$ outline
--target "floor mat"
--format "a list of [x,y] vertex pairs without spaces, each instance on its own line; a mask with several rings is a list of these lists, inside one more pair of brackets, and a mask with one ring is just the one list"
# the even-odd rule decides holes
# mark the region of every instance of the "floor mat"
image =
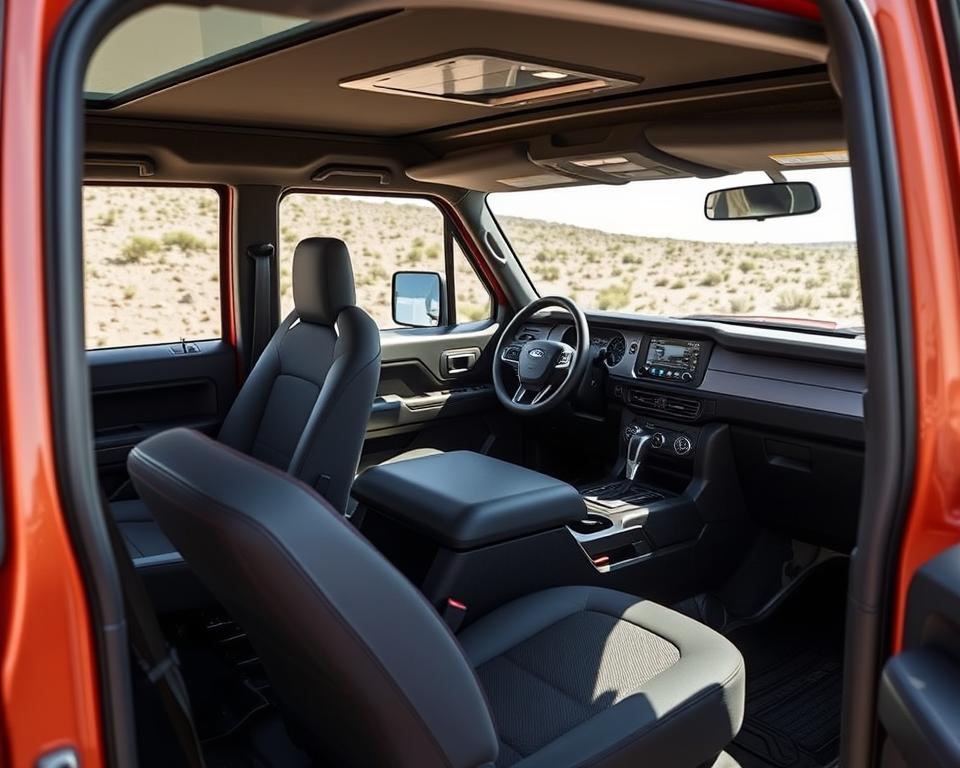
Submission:
[[839,558],[816,567],[769,618],[733,631],[728,637],[741,651],[745,659],[747,676],[745,721],[739,735],[728,751],[745,768],[825,768],[836,760],[839,749],[844,619],[848,561]]

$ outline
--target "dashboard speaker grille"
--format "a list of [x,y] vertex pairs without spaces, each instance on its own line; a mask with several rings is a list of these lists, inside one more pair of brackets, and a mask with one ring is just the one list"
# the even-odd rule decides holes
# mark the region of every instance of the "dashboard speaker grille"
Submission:
[[637,409],[670,416],[680,419],[689,420],[696,419],[701,413],[701,403],[696,400],[646,392],[633,388],[629,393],[628,403]]

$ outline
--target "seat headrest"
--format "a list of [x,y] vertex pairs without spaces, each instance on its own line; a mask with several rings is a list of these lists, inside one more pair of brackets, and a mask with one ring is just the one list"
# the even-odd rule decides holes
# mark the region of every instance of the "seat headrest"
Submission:
[[301,322],[332,326],[343,309],[356,303],[355,285],[349,252],[345,243],[338,238],[315,237],[302,240],[296,247],[293,262],[293,291],[294,303]]

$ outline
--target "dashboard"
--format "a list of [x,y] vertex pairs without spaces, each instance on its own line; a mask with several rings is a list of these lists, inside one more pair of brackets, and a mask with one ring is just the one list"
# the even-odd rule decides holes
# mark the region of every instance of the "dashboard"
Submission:
[[[861,339],[712,322],[601,313],[587,313],[594,359],[591,372],[568,411],[574,419],[581,415],[593,422],[618,420],[622,442],[641,427],[653,432],[651,456],[673,476],[713,489],[720,507],[744,505],[753,518],[800,540],[819,543],[844,552],[855,542],[864,467],[865,342]],[[515,340],[551,339],[573,344],[577,337],[566,314],[554,313],[534,317],[515,335]],[[724,435],[721,450],[710,455],[710,436]],[[710,465],[703,481],[694,479]],[[584,386],[592,391],[582,398]]]
[[[865,390],[865,346],[863,340],[710,322],[593,314],[588,314],[595,365],[602,367],[606,400],[644,414],[661,415],[679,421],[697,422],[720,420],[802,432],[821,438],[863,444],[863,397]],[[514,340],[557,339],[574,346],[577,336],[565,315],[557,313],[538,316],[518,330]]]

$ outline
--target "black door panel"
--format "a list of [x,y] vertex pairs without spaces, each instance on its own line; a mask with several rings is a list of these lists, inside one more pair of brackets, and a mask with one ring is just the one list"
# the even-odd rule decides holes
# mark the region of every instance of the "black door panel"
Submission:
[[[500,328],[496,322],[452,326],[445,328],[387,330],[381,334],[382,360],[384,369],[388,369],[395,363],[416,361],[433,377],[435,384],[448,383],[454,381],[489,381],[491,361],[494,350],[494,339]],[[467,352],[475,355],[472,363],[466,367],[456,364]]]
[[909,591],[903,652],[888,661],[884,669],[879,692],[879,716],[887,735],[884,757],[886,765],[913,768],[960,765],[960,544],[942,553],[923,566],[914,577]]
[[146,346],[90,351],[87,356],[90,367],[96,455],[101,484],[109,498],[125,498],[133,494],[127,489],[126,456],[135,444],[157,432],[177,426],[189,426],[212,435],[216,433],[236,393],[236,358],[232,347],[223,341],[189,342],[185,352],[182,344]]
[[368,427],[361,469],[409,450],[421,449],[494,451],[504,455],[512,453],[511,443],[517,442],[510,425],[494,396],[491,380],[491,365],[499,323],[491,322],[432,329],[406,329],[384,332],[381,337],[382,355],[381,379]]

